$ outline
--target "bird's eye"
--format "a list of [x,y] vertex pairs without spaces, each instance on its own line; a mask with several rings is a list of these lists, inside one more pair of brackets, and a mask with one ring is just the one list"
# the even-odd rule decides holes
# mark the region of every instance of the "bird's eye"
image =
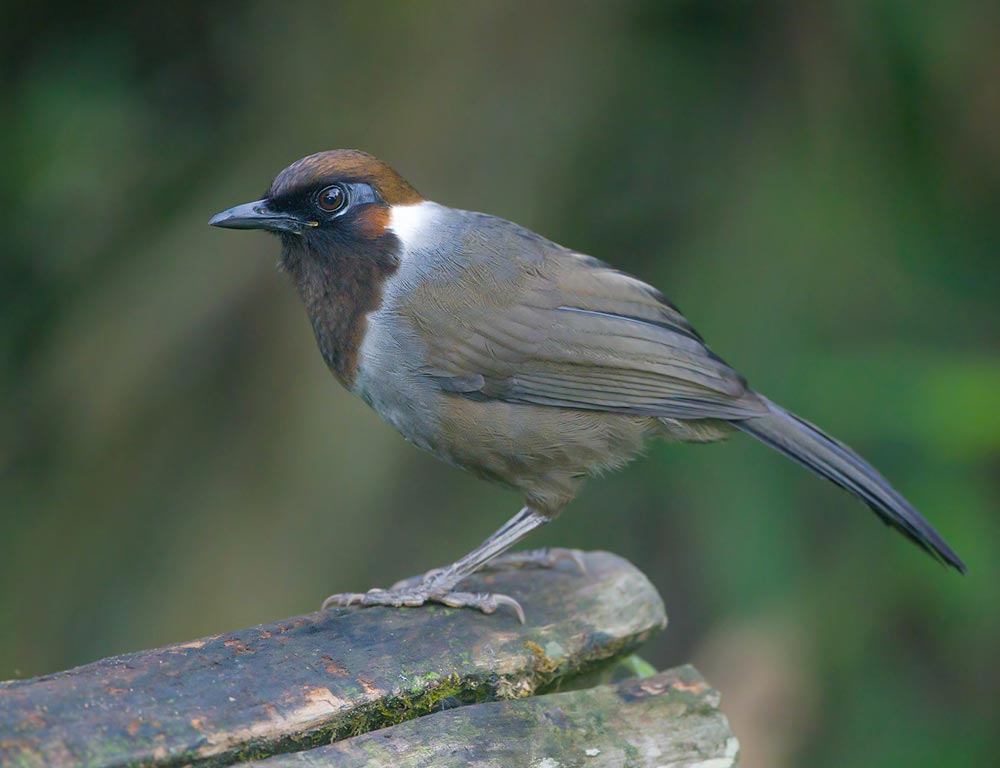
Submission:
[[318,194],[316,199],[319,207],[323,210],[331,213],[339,211],[346,205],[347,200],[347,196],[344,189],[338,185],[332,185],[321,190]]

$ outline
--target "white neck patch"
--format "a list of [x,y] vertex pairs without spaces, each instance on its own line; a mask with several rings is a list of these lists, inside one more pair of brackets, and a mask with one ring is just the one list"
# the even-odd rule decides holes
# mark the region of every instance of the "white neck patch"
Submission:
[[391,205],[390,220],[387,228],[395,234],[401,242],[403,253],[420,247],[421,242],[433,232],[430,226],[438,211],[438,206],[429,200],[407,205]]

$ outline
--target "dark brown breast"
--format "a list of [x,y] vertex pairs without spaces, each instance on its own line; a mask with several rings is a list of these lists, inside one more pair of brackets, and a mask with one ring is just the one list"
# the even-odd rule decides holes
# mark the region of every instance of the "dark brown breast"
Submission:
[[351,388],[357,374],[359,350],[366,332],[366,315],[381,306],[384,282],[399,268],[399,239],[385,229],[389,210],[380,206],[368,206],[352,227],[334,231],[316,230],[304,236],[283,235],[282,265],[291,277],[307,309],[320,350],[329,368],[345,387]]

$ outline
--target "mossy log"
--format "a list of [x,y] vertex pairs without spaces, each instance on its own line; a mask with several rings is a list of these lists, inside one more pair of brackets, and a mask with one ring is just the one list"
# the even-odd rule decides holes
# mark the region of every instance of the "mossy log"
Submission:
[[633,678],[617,684],[518,700],[478,704],[441,712],[319,748],[274,757],[252,764],[260,768],[492,768],[499,766],[546,768],[625,766],[632,768],[729,768],[735,765],[739,747],[718,707],[719,695],[690,667],[683,667],[642,679]]
[[[604,552],[584,554],[584,574],[570,561],[549,569],[486,572],[469,580],[468,589],[503,592],[519,599],[528,617],[525,626],[503,609],[492,616],[434,605],[415,609],[340,608],[159,649],[109,658],[75,669],[28,680],[0,683],[0,766],[224,766],[286,753],[299,753],[412,720],[445,723],[454,715],[449,708],[525,697],[594,682],[595,672],[621,659],[667,623],[661,599],[646,578],[628,562]],[[587,696],[574,695],[567,711],[584,718],[585,701],[607,703],[612,693],[596,689]],[[497,718],[521,716],[518,710],[496,709]]]

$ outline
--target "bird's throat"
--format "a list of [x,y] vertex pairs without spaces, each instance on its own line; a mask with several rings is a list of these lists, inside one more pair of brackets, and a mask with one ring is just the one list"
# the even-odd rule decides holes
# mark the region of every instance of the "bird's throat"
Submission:
[[345,387],[351,388],[357,374],[360,350],[367,328],[367,315],[381,307],[384,283],[398,268],[398,239],[389,232],[377,238],[352,241],[335,236],[283,238],[282,264],[292,279],[306,307],[320,351],[331,371]]

